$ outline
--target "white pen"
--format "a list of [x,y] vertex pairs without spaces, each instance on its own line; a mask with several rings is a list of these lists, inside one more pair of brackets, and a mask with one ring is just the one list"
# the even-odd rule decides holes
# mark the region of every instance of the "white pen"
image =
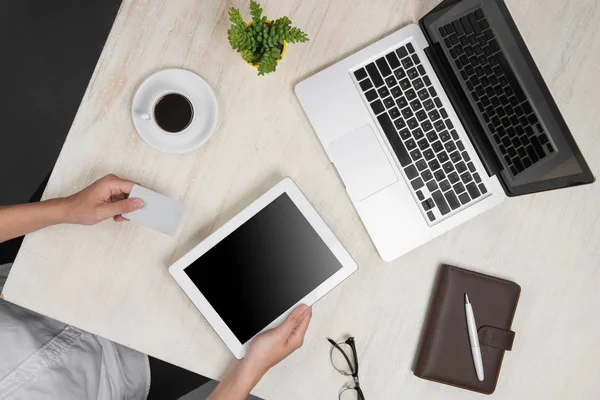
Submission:
[[465,309],[467,322],[468,332],[472,354],[473,359],[477,376],[480,382],[484,380],[484,372],[482,359],[479,342],[477,331],[477,326],[475,320],[474,314],[472,308],[468,295],[465,292]]

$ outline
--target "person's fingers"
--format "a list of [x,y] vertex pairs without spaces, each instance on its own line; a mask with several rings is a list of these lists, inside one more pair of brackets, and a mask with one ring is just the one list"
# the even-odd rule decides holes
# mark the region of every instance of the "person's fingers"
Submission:
[[312,317],[312,308],[309,308],[307,312],[304,314],[303,318],[300,323],[292,332],[288,341],[288,343],[296,349],[301,347],[303,344],[305,335]]
[[111,202],[116,202],[122,200],[124,200],[128,198],[128,194],[124,193],[120,193],[116,195],[112,195],[110,199]]
[[297,326],[303,321],[305,314],[309,311],[309,307],[303,304],[301,304],[294,309],[280,326],[281,331],[282,330],[286,337],[289,337]]
[[108,175],[104,178],[109,186],[113,195],[118,195],[122,193],[129,194],[132,188],[135,183],[134,182],[122,179],[115,175],[111,174],[112,175]]
[[135,198],[120,201],[112,203],[107,203],[101,206],[101,209],[104,217],[107,218],[112,217],[126,213],[132,212],[139,209],[143,208],[143,200]]
[[116,222],[125,222],[130,220],[126,218],[121,215],[117,215],[113,217],[113,220]]

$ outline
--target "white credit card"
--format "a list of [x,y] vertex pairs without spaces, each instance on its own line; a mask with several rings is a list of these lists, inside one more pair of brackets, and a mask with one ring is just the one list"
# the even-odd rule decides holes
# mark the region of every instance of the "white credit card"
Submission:
[[171,236],[175,235],[180,222],[185,210],[185,205],[176,200],[135,184],[129,194],[129,198],[140,198],[144,203],[143,208],[130,213],[123,214],[124,217],[141,225],[154,229]]

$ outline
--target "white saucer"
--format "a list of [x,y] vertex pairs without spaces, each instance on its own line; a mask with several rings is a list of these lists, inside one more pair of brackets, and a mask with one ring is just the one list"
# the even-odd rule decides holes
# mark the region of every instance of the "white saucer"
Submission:
[[[202,78],[192,72],[182,69],[166,69],[153,74],[142,83],[137,90],[132,103],[132,117],[135,128],[144,141],[157,150],[168,153],[179,154],[197,149],[206,142],[214,130],[218,120],[218,105],[214,92]],[[140,115],[150,113],[154,102],[159,95],[169,91],[181,92],[186,95],[194,107],[194,117],[190,125],[183,132],[174,134],[166,132],[159,128],[153,120],[141,119]]]

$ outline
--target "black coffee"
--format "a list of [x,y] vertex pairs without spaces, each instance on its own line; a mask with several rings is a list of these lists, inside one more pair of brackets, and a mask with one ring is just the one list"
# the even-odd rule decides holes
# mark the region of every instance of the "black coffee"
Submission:
[[189,126],[192,120],[194,111],[190,102],[187,98],[179,94],[173,93],[163,96],[157,103],[154,110],[155,122],[164,130],[171,133],[177,133],[182,131]]

